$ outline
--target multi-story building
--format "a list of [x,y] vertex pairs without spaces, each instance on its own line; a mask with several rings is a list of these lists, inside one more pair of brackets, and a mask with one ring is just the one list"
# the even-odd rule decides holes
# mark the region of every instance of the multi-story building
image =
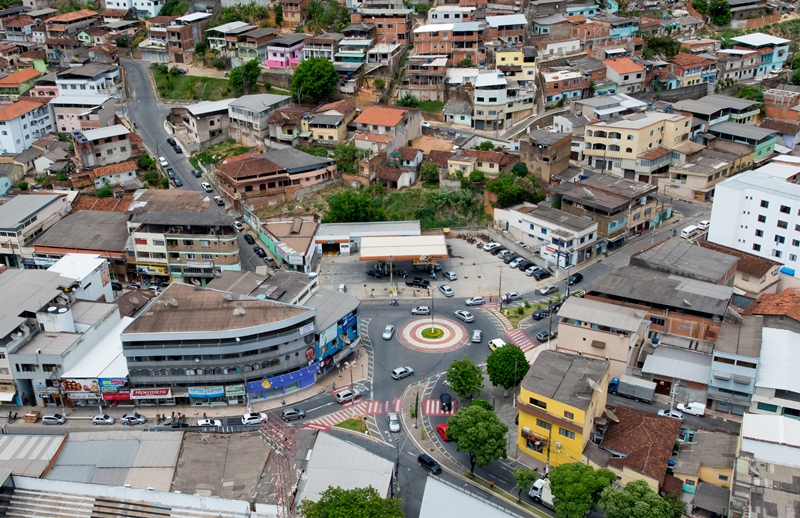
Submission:
[[[449,58],[447,54],[439,54],[435,55],[413,55],[408,58],[406,64],[406,70],[399,88],[399,96],[403,96],[409,94],[421,100],[433,100],[443,102],[446,98],[447,72]],[[470,116],[473,108],[470,106]]]
[[269,130],[268,116],[276,109],[289,105],[291,97],[267,94],[255,94],[243,96],[231,102],[228,106],[228,115],[230,122],[230,136],[248,146],[259,146],[263,144]]
[[[739,124],[729,121],[713,124],[708,129],[707,133],[719,141],[733,142],[746,145],[753,150],[753,162],[755,165],[762,164],[773,157],[775,153],[776,135],[778,131],[765,128],[748,125]],[[699,134],[698,139],[701,143],[707,144],[713,140],[713,138],[709,139]]]
[[236,209],[241,211],[244,204],[258,208],[271,206],[288,200],[294,192],[303,188],[332,180],[337,170],[336,163],[332,158],[312,156],[293,148],[286,148],[268,152],[228,163],[218,165],[219,186],[223,195]]
[[49,64],[56,64],[63,68],[68,68],[72,63],[85,61],[88,54],[82,42],[71,38],[47,38],[44,44],[46,48],[46,57]]
[[237,45],[242,35],[257,28],[257,27],[241,21],[234,21],[222,25],[205,30],[209,48],[225,55],[234,55],[236,50]]
[[31,147],[33,142],[48,133],[52,132],[55,128],[47,105],[36,102],[23,100],[15,102],[0,109],[0,151],[4,154],[18,154]]
[[603,61],[607,68],[607,77],[617,85],[617,92],[628,93],[641,92],[643,87],[645,72],[645,67],[640,63],[634,61],[626,56],[621,58],[609,59]]
[[0,78],[0,101],[7,103],[17,101],[20,96],[32,88],[35,83],[35,79],[42,74],[33,68],[26,68],[12,73],[4,77]]
[[800,118],[800,87],[793,85],[780,85],[778,88],[770,89],[764,93],[764,104],[766,117],[782,121],[793,122],[797,122]]
[[800,403],[795,395],[799,392],[797,385],[793,367],[796,363],[797,352],[793,346],[800,338],[800,334],[784,329],[777,329],[764,327],[761,333],[760,354],[755,381],[755,389],[749,409],[749,413],[786,416],[796,420],[800,418]]
[[473,127],[478,130],[497,131],[504,129],[506,120],[506,108],[508,101],[508,80],[503,75],[495,73],[485,73],[477,76],[474,86],[473,99]]
[[49,106],[52,110],[56,128],[58,132],[71,133],[77,131],[95,129],[114,125],[115,117],[114,101],[112,97],[105,95],[97,95],[85,94],[83,95],[62,95],[50,100]]
[[451,66],[457,65],[463,61],[469,61],[474,66],[482,60],[482,36],[483,32],[478,22],[461,22],[457,23],[424,25],[414,29],[414,56],[438,56],[443,55],[447,57]]
[[677,102],[673,106],[675,110],[694,116],[693,124],[696,129],[700,121],[700,131],[707,131],[712,126],[719,123],[729,121],[745,124],[755,124],[760,113],[760,105],[757,101],[753,101],[715,94],[706,96],[698,100],[685,100]]
[[553,322],[553,331],[557,331],[559,340],[556,349],[561,352],[609,362],[609,373],[611,378],[617,378],[627,374],[627,369],[636,349],[640,347],[649,334],[650,321],[644,318],[637,309],[622,307],[597,300],[569,296],[558,311],[557,322]]
[[374,25],[375,29],[375,37],[376,43],[397,44],[406,46],[412,43],[413,9],[387,9],[365,8],[357,8],[351,15],[351,21],[353,24],[358,23],[368,23]]
[[305,19],[306,11],[311,2],[308,0],[280,0],[280,5],[282,6],[283,20],[282,26],[293,28],[299,27],[305,23]]
[[[422,118],[420,110],[376,105],[365,109],[353,122],[360,133],[371,136],[385,137],[386,152],[390,153],[399,148],[407,145],[408,140],[413,140],[421,135],[421,126]],[[359,147],[359,140],[356,136],[356,146]]]
[[476,7],[464,7],[453,5],[440,5],[429,9],[427,16],[427,24],[442,24],[474,21]]
[[506,209],[496,208],[494,212],[495,226],[512,235],[517,241],[525,244],[533,253],[537,253],[549,264],[561,269],[568,269],[592,257],[594,245],[598,235],[596,222],[555,209],[545,204],[535,205],[526,202]]
[[69,201],[65,196],[40,194],[42,195],[19,195],[0,206],[0,261],[6,266],[12,268],[20,267],[22,263],[22,248],[57,222],[69,212],[70,208]]
[[532,130],[520,139],[520,160],[527,165],[529,173],[535,174],[540,186],[548,185],[555,181],[560,184],[559,176],[568,169],[572,142],[572,133],[556,133],[544,130]]
[[717,73],[717,65],[716,61],[702,55],[696,55],[685,53],[679,53],[668,61],[670,72],[675,75],[678,79],[680,87],[684,87],[691,86],[703,83],[716,83]]
[[98,17],[97,12],[86,9],[79,10],[51,17],[44,22],[47,30],[48,38],[74,38],[80,30],[98,23]]
[[797,313],[800,308],[800,304],[798,301],[798,289],[790,288],[778,293],[767,293],[761,295],[741,313],[746,316],[751,315],[763,318],[765,328],[782,329],[791,331],[795,333],[800,333],[800,315]]
[[594,17],[596,22],[608,28],[610,40],[615,41],[625,40],[635,37],[639,30],[639,18],[622,17],[612,14],[605,14]]
[[61,95],[74,95],[81,91],[90,94],[108,95],[115,98],[122,98],[124,94],[124,86],[120,66],[107,64],[91,63],[80,67],[72,68],[56,74],[56,83]]
[[562,196],[561,210],[582,217],[598,222],[598,237],[595,249],[595,255],[622,245],[630,237],[649,228],[651,219],[656,215],[658,202],[656,195],[658,186],[620,179],[605,175],[596,175],[587,179],[572,183],[564,183],[552,189]]
[[342,39],[343,35],[339,33],[325,33],[305,40],[303,50],[303,60],[314,58],[322,58],[331,62],[335,62],[335,56],[337,52],[339,43]]
[[758,33],[752,33],[752,34],[730,38],[735,44],[734,49],[748,50],[758,52],[760,59],[755,75],[757,77],[763,76],[775,70],[780,70],[788,59],[790,40],[779,38],[768,34]]
[[315,141],[331,143],[345,142],[347,134],[347,125],[355,118],[356,112],[355,104],[348,100],[342,100],[323,105],[315,109],[310,117],[304,118],[301,122],[301,130],[311,132],[310,140]]
[[550,106],[558,103],[563,100],[574,100],[582,97],[584,90],[588,90],[590,82],[589,79],[585,77],[583,73],[570,71],[561,71],[541,72],[542,79],[545,86],[545,105]]
[[[661,166],[654,167],[653,161],[663,157],[654,157],[648,154],[660,148],[671,149],[689,140],[691,129],[691,117],[674,113],[646,112],[629,116],[623,119],[595,122],[585,126],[584,135],[586,146],[584,151],[589,165],[601,170],[629,179],[638,179],[649,182],[649,175],[657,172]],[[662,156],[669,158],[669,153],[664,152]]]
[[274,28],[260,28],[243,34],[237,44],[237,56],[243,62],[247,62],[252,60],[256,60],[262,65],[266,64],[267,54],[267,44],[278,36],[278,31]]
[[486,23],[488,23],[488,27],[485,32],[487,41],[496,41],[500,40],[517,45],[522,45],[528,26],[528,22],[524,14],[514,14],[513,15],[491,16],[486,16]]
[[338,51],[334,57],[336,62],[343,63],[366,63],[368,50],[373,47],[373,40],[368,38],[344,38],[339,43]]
[[270,40],[267,44],[266,51],[266,66],[269,68],[280,68],[282,69],[295,68],[302,59],[303,55],[304,42],[309,36],[305,34],[291,34]]
[[600,121],[647,111],[647,103],[633,98],[627,95],[620,93],[621,94],[606,95],[573,101],[570,106],[571,113],[580,116],[584,116],[593,121]]
[[76,160],[83,168],[90,168],[128,160],[140,150],[134,149],[130,131],[124,125],[115,125],[101,128],[73,132],[73,140]]
[[[696,241],[699,246],[738,258],[737,268],[734,279],[734,287],[742,291],[746,297],[755,299],[763,294],[773,294],[777,291],[780,274],[781,263],[755,255],[751,253],[724,246],[705,240]],[[747,307],[755,310],[758,305],[757,302]],[[769,327],[776,327],[774,324]]]
[[743,415],[751,407],[751,399],[756,388],[761,350],[763,323],[763,317],[745,316],[734,320],[730,319],[723,322],[712,355],[712,369],[708,384],[707,408],[724,414]]
[[720,81],[725,80],[737,82],[755,78],[761,63],[761,56],[756,50],[752,49],[735,48],[733,49],[722,49],[716,52],[717,64],[717,73]]
[[18,17],[3,22],[3,27],[5,31],[7,40],[15,42],[31,42],[33,39],[33,28],[37,26],[39,22],[31,17],[29,16],[18,16]]
[[541,352],[520,384],[520,391],[516,404],[519,414],[519,421],[517,443],[521,451],[552,467],[567,463],[573,463],[581,459],[595,425],[595,420],[604,414],[607,394],[605,390],[597,390],[598,387],[606,387],[609,380],[609,362],[555,351],[546,350]]
[[207,13],[197,12],[183,16],[177,18],[167,26],[167,38],[169,61],[180,64],[193,62],[193,57],[196,44],[201,41],[205,36],[207,27],[212,14]]
[[206,101],[180,108],[173,108],[171,112],[172,124],[182,121],[191,142],[200,144],[201,147],[228,137],[230,128],[229,105],[235,99],[225,99],[218,101]]

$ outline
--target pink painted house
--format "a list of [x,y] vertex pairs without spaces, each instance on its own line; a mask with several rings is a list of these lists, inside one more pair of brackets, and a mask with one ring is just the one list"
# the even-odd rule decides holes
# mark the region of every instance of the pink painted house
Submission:
[[267,46],[266,65],[269,68],[295,68],[299,63],[303,55],[304,41],[311,36],[304,34],[292,34],[276,38],[269,42]]

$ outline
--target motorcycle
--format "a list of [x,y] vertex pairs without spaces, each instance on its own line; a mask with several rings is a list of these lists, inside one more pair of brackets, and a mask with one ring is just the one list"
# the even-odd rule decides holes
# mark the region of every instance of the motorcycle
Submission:
[[389,305],[394,306],[398,306],[399,304],[398,300],[396,299],[392,299],[389,301]]

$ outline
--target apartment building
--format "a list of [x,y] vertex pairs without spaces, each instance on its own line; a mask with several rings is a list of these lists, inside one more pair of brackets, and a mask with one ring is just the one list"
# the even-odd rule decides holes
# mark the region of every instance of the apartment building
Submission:
[[280,0],[280,5],[282,6],[283,18],[282,26],[289,28],[295,28],[305,24],[305,17],[307,9],[311,2],[310,0]]
[[22,268],[22,248],[69,213],[71,208],[67,197],[59,195],[42,195],[19,195],[0,206],[0,262],[10,268]]
[[84,62],[89,54],[84,47],[83,43],[76,39],[68,38],[48,38],[43,42],[46,48],[46,56],[48,64],[56,64],[63,68],[68,68],[72,64],[78,62]]
[[279,36],[278,29],[266,27],[253,30],[244,34],[237,43],[237,50],[236,55],[244,63],[252,60],[256,60],[262,65],[266,64],[267,56],[267,46],[269,42]]
[[721,413],[741,416],[750,408],[756,387],[760,359],[763,327],[763,317],[750,315],[723,321],[712,355],[712,369],[708,384],[707,407]]
[[679,53],[668,61],[670,72],[678,78],[680,88],[705,83],[716,83],[717,77],[717,64],[715,60],[707,58],[703,55],[696,55],[685,53]]
[[351,21],[353,24],[360,23],[368,23],[374,25],[375,29],[375,39],[376,43],[410,45],[413,41],[412,27],[413,23],[413,9],[381,9],[360,7],[351,14]]
[[132,237],[133,248],[128,250],[128,265],[135,268],[136,272],[142,280],[154,280],[160,277],[203,285],[221,271],[232,270],[241,270],[237,233],[231,217],[216,210],[213,202],[204,192],[181,190],[147,190],[143,189],[135,192],[129,212],[128,231]]
[[169,62],[180,64],[191,64],[193,60],[194,51],[196,43],[202,41],[205,36],[207,27],[212,16],[212,13],[206,13],[197,12],[183,16],[178,17],[166,27],[169,58]]
[[[353,121],[358,132],[366,136],[382,137],[387,155],[400,147],[407,146],[407,141],[416,139],[421,133],[422,114],[418,109],[413,109],[376,105],[365,109]],[[358,148],[361,142],[369,142],[369,139],[359,140],[360,134],[354,142]]]
[[225,55],[234,55],[238,43],[244,34],[258,28],[241,21],[234,21],[222,25],[205,30],[206,35],[209,48]]
[[737,82],[756,77],[758,71],[761,63],[761,56],[755,49],[732,48],[734,49],[721,49],[716,52],[717,64],[717,72],[719,80],[728,80]]
[[0,79],[0,101],[7,103],[17,101],[22,94],[33,88],[36,78],[42,74],[33,68],[28,68],[13,72]]
[[71,68],[56,74],[56,82],[60,95],[74,95],[82,91],[89,94],[107,95],[116,98],[124,98],[124,87],[120,65],[115,65],[95,63],[91,63],[80,67]]
[[310,37],[305,34],[291,34],[270,40],[266,45],[266,66],[269,68],[277,68],[284,69],[295,68],[302,59],[303,55],[304,41]]
[[474,66],[483,60],[482,30],[478,22],[462,22],[455,23],[424,25],[414,29],[414,56],[433,56],[444,55],[448,57],[449,65],[454,66],[468,59]]
[[91,168],[127,160],[142,151],[135,149],[131,133],[124,125],[114,125],[90,130],[73,131],[73,138],[76,160],[84,168]]
[[15,102],[0,109],[0,151],[4,154],[19,154],[31,147],[34,141],[55,130],[48,105],[37,102],[23,100]]
[[544,130],[531,130],[519,140],[520,160],[527,165],[529,174],[535,174],[540,186],[548,185],[553,182],[560,183],[560,175],[568,169],[572,142],[572,133],[556,133]]
[[115,121],[115,111],[113,98],[106,95],[96,95],[86,94],[84,95],[62,95],[50,100],[49,106],[51,107],[57,131],[66,133],[112,126]]
[[800,334],[784,329],[778,329],[763,327],[761,337],[761,345],[758,369],[755,380],[755,389],[749,409],[749,413],[766,415],[785,416],[796,420],[800,418],[800,404],[795,396],[798,389],[793,367],[797,354],[793,346],[800,338]]
[[633,93],[642,91],[644,82],[645,72],[645,68],[642,64],[627,57],[603,60],[603,64],[607,66],[607,78],[617,84],[616,92],[627,93]]
[[488,27],[485,32],[487,41],[500,41],[515,45],[522,45],[528,26],[528,22],[524,14],[514,14],[513,15],[491,16],[486,16],[486,23],[488,23]]
[[552,106],[562,101],[570,100],[570,101],[582,98],[584,90],[588,90],[590,82],[582,72],[566,71],[557,71],[541,72],[542,80],[545,86],[545,105]]
[[[689,140],[692,118],[677,113],[645,112],[635,114],[620,120],[594,122],[586,125],[584,131],[585,147],[584,154],[589,165],[627,179],[640,179],[648,181],[651,174],[656,174],[663,165],[658,162],[658,158],[669,157],[665,151],[660,157],[653,156],[653,151],[660,148],[671,149]],[[655,159],[658,164],[652,164]]]
[[228,137],[230,128],[229,105],[235,99],[224,99],[219,101],[206,101],[171,110],[172,123],[177,125],[177,121],[182,121],[191,142],[205,146]]
[[429,9],[427,16],[427,24],[437,24],[456,23],[474,21],[476,7],[464,7],[453,5],[441,5]]
[[17,42],[31,42],[33,39],[33,30],[40,22],[29,16],[19,16],[13,19],[4,21],[3,26],[8,41]]
[[263,144],[269,130],[268,117],[274,110],[290,104],[290,97],[267,94],[255,94],[243,96],[231,102],[228,107],[228,115],[230,122],[230,136],[248,146],[259,146]]
[[48,38],[74,38],[82,29],[99,23],[97,12],[86,9],[79,10],[59,15],[48,18],[45,22]]
[[760,57],[760,62],[755,73],[755,77],[759,77],[768,74],[774,70],[779,70],[783,67],[787,60],[789,55],[789,48],[790,40],[785,39],[761,33],[754,33],[746,35],[730,38],[735,43],[734,49],[754,51],[758,53]]
[[339,33],[325,33],[320,35],[306,39],[304,42],[303,53],[303,60],[314,58],[320,58],[325,59],[331,62],[335,62],[335,56],[338,50],[339,43],[344,36]]

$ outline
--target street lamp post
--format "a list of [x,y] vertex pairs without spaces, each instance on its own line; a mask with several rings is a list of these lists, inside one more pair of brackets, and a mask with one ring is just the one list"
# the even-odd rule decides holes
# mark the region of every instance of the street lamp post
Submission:
[[[345,368],[350,372],[350,387],[351,391],[355,392],[353,385],[353,378],[352,371],[355,366],[355,362],[350,362],[344,361]],[[355,416],[355,395],[351,401],[352,415]]]
[[503,307],[502,304],[502,272],[503,268],[502,266],[498,266],[498,267],[500,271],[499,279],[498,294],[498,299],[499,309],[502,314]]
[[431,303],[431,331],[433,334],[434,328],[434,308],[435,308],[434,304],[435,296],[434,298],[435,292],[435,290],[430,289]]

